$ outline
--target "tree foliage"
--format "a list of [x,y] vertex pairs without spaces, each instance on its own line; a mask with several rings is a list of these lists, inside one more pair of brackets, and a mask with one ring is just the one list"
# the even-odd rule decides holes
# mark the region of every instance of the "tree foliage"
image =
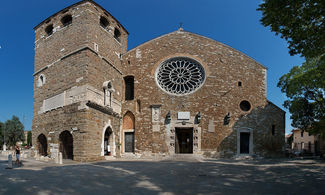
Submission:
[[30,131],[28,131],[27,136],[27,144],[28,146],[32,146],[32,132]]
[[24,127],[22,123],[20,121],[18,117],[14,116],[13,116],[11,120],[7,120],[4,124],[7,145],[12,146],[14,146],[15,145],[17,141],[24,141]]
[[2,139],[4,139],[3,135],[4,131],[3,133],[4,129],[3,126],[4,128],[4,126],[2,122],[0,122],[0,142],[1,146],[0,147],[2,147],[4,140]]
[[288,98],[283,105],[290,110],[291,116],[293,126],[305,130],[310,129],[316,133],[324,133],[322,129],[325,129],[324,123],[325,119],[325,74],[324,57],[315,58],[309,59],[304,63],[300,66],[296,66],[291,69],[289,73],[286,74],[281,77],[278,85],[283,93],[285,93]]
[[301,54],[306,57],[315,57],[325,53],[325,1],[323,0],[264,0],[264,3],[260,4],[258,10],[263,12],[261,21],[264,26],[269,26],[274,33],[281,34],[281,37],[288,41],[288,45],[290,55]]
[[291,112],[292,126],[303,130],[307,130],[315,134],[319,134],[325,137],[325,104],[324,100],[325,94],[325,8],[325,0],[265,0],[257,9],[263,12],[261,21],[264,26],[268,27],[277,34],[281,34],[281,37],[288,41],[288,45],[290,55],[300,54],[305,57],[306,61],[300,66],[293,67],[290,72],[282,76],[279,81],[278,85],[288,98],[284,105]]

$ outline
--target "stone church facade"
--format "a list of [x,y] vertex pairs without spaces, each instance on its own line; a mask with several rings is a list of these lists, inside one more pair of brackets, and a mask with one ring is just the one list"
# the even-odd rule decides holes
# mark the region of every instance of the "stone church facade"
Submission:
[[282,154],[284,146],[285,112],[266,99],[266,68],[246,55],[228,46],[203,36],[180,29],[149,41],[128,51],[127,46],[128,32],[114,17],[98,4],[90,0],[83,0],[62,10],[48,18],[35,27],[35,63],[34,84],[33,128],[33,143],[38,154],[56,159],[60,151],[64,157],[78,161],[89,161],[103,159],[107,156],[121,157],[126,156],[170,156],[184,153],[187,154],[222,157],[230,157],[244,155],[256,155],[265,156]]

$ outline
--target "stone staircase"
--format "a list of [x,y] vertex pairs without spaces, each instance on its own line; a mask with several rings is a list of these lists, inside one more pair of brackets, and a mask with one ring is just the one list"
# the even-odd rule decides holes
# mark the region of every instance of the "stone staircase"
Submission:
[[174,155],[167,156],[163,158],[163,160],[168,161],[180,161],[197,162],[202,162],[204,161],[204,157],[202,155],[192,154],[172,154]]

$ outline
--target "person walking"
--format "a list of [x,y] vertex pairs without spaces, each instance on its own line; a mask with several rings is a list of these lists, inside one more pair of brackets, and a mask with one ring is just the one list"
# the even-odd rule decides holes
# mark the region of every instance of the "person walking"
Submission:
[[19,150],[21,150],[18,144],[17,143],[15,147],[16,159],[16,165],[18,165],[19,167],[20,163],[20,155],[21,151]]

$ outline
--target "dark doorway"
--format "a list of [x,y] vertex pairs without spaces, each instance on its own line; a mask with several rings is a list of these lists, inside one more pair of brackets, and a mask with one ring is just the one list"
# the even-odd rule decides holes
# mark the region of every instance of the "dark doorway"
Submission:
[[242,132],[244,133],[240,133],[240,153],[247,154],[249,153],[249,147],[250,133]]
[[133,154],[134,150],[134,132],[125,132],[125,152],[132,152]]
[[316,140],[314,144],[314,147],[315,155],[320,155],[319,148],[319,142]]
[[73,139],[72,134],[68,131],[63,131],[60,135],[59,137],[60,141],[60,152],[62,152],[62,155],[63,159],[72,159],[73,161]]
[[47,156],[47,139],[45,135],[44,134],[40,134],[38,137],[38,150],[39,154],[43,156]]
[[111,137],[112,131],[110,127],[108,127],[105,132],[104,137],[104,155],[107,156],[111,155]]
[[176,128],[175,130],[176,134],[175,139],[175,153],[193,153],[193,128]]

